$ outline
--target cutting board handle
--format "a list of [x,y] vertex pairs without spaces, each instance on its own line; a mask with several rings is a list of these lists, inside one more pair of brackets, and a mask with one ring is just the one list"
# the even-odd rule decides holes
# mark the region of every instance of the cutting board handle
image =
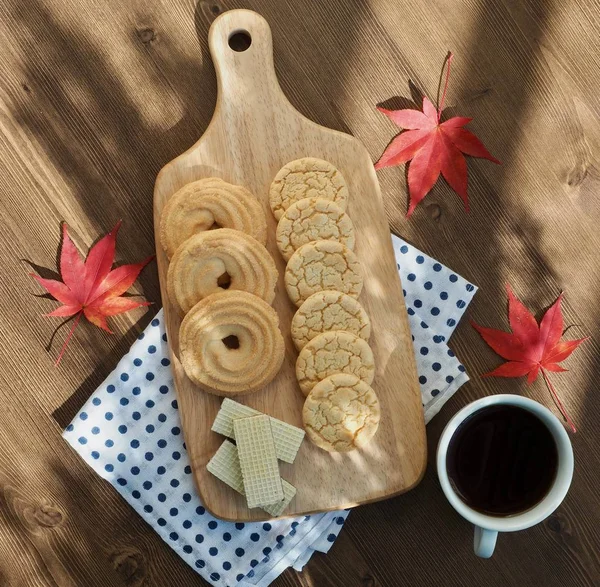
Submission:
[[213,23],[209,31],[208,41],[211,54],[217,75],[218,91],[217,109],[224,104],[230,104],[245,110],[244,106],[250,103],[257,104],[256,99],[280,98],[282,94],[274,71],[272,39],[271,30],[266,20],[256,12],[241,9],[224,12]]

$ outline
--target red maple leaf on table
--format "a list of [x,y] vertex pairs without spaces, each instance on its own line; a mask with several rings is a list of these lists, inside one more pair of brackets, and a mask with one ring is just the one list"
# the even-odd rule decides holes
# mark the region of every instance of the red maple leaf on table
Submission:
[[509,284],[507,284],[509,322],[513,333],[480,326],[471,320],[472,326],[477,330],[487,344],[499,355],[509,361],[482,376],[514,377],[527,376],[527,384],[533,383],[541,373],[560,411],[574,432],[576,431],[548,376],[547,371],[556,372],[568,371],[558,364],[564,360],[583,342],[589,337],[573,340],[562,341],[564,322],[561,309],[562,293],[551,307],[547,310],[538,326],[534,316],[515,296]]
[[411,215],[417,205],[427,194],[437,181],[441,173],[452,189],[463,199],[465,210],[469,212],[467,164],[463,154],[487,159],[500,165],[498,160],[492,156],[478,138],[463,127],[473,119],[462,117],[453,117],[441,123],[441,119],[453,55],[450,53],[447,58],[447,74],[440,104],[437,110],[428,98],[424,96],[422,112],[414,109],[388,110],[378,106],[378,110],[387,116],[400,127],[406,130],[393,139],[375,165],[375,170],[410,162],[408,169],[408,184],[410,200],[407,216]]
[[125,265],[112,269],[115,254],[116,238],[121,222],[119,221],[114,228],[95,245],[91,248],[84,263],[68,234],[68,227],[64,223],[62,228],[63,238],[60,259],[60,272],[63,281],[43,278],[35,274],[31,274],[54,298],[64,304],[46,315],[65,317],[75,316],[75,320],[57,359],[57,366],[64,353],[82,314],[93,324],[111,333],[106,321],[107,317],[114,316],[141,306],[149,306],[150,302],[121,297],[135,281],[143,267],[155,257],[151,256],[140,263]]

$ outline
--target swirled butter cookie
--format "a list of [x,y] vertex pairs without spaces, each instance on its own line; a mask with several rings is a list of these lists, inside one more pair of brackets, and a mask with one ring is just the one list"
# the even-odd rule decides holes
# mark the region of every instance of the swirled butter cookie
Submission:
[[336,241],[321,240],[305,244],[297,249],[288,262],[285,273],[285,283],[288,295],[295,305],[300,306],[311,295],[319,291],[330,290],[339,291],[357,299],[363,287],[363,278],[359,261],[355,254],[346,246]]
[[380,406],[377,396],[371,387],[355,375],[343,373],[337,373],[323,380],[316,385],[308,396],[303,407],[302,418],[307,435],[315,445],[329,452],[346,452],[365,446],[374,436],[378,428],[381,415]]
[[368,343],[359,337],[349,332],[341,331],[333,331],[320,334],[311,340],[299,353],[296,363],[296,376],[301,390],[306,397],[318,382],[336,373],[348,373],[353,374],[366,383],[370,385],[374,379],[375,367],[373,353]]
[[288,163],[277,173],[271,185],[269,194],[271,210],[278,221],[287,208],[295,202],[304,198],[315,197],[331,200],[338,204],[343,211],[347,208],[348,192],[346,182],[340,171],[329,162],[319,159],[308,157],[295,160]]
[[192,235],[213,228],[229,228],[245,232],[263,244],[266,244],[267,232],[266,220],[262,205],[246,188],[228,183],[219,178],[207,178],[187,184],[172,195],[162,210],[159,231],[161,243],[170,259],[179,246]]
[[179,336],[180,360],[187,376],[201,388],[216,395],[229,396],[254,392],[266,386],[278,373],[284,358],[285,343],[279,328],[278,315],[272,307],[259,297],[243,291],[228,291],[223,293],[210,295],[196,304],[182,321]]
[[274,261],[264,246],[249,235],[232,229],[217,229],[193,235],[178,248],[169,265],[167,276],[167,289],[169,297],[173,304],[183,314],[187,312],[200,300],[214,293],[222,292],[227,289],[246,291],[260,297],[270,304],[273,300],[278,273]]
[[290,205],[284,213],[278,223],[276,233],[277,245],[286,262],[299,247],[309,242],[320,240],[333,240],[343,243],[350,249],[354,249],[355,239],[354,227],[350,218],[335,202],[321,198],[305,198]]
[[307,298],[296,312],[291,323],[291,335],[297,350],[301,350],[308,342],[318,335],[324,332],[338,330],[343,330],[354,334],[365,340],[369,339],[371,332],[370,319],[361,304],[355,299],[348,295],[338,291],[322,291],[313,294]]

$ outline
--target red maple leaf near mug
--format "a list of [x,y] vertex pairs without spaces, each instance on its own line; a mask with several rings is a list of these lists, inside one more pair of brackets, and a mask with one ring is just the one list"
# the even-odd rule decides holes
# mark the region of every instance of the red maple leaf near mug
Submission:
[[463,154],[487,159],[495,163],[501,163],[489,153],[481,141],[471,132],[462,128],[473,119],[462,117],[453,117],[441,123],[441,119],[453,55],[450,52],[447,58],[447,73],[441,101],[437,110],[428,98],[424,96],[422,112],[414,109],[390,110],[378,107],[380,111],[401,128],[406,130],[393,139],[375,165],[376,170],[409,162],[408,173],[408,184],[410,200],[407,216],[411,215],[418,203],[429,193],[441,174],[452,188],[463,200],[466,211],[469,211],[467,187],[468,180],[466,159]]
[[472,326],[477,330],[487,344],[499,355],[509,361],[482,376],[514,377],[527,376],[528,385],[533,383],[541,373],[560,411],[574,432],[576,430],[546,373],[568,371],[559,365],[583,342],[589,337],[573,340],[562,341],[564,325],[561,307],[562,293],[544,315],[539,325],[533,315],[517,298],[507,283],[506,288],[508,296],[508,314],[512,333],[481,326],[471,321]]

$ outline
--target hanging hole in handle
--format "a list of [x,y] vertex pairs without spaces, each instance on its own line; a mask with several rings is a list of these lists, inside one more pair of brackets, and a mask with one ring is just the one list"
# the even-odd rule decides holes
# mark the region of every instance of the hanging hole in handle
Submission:
[[228,41],[229,47],[233,50],[237,52],[244,52],[250,47],[252,43],[252,39],[250,35],[247,31],[243,30],[239,30],[233,32],[229,37]]

